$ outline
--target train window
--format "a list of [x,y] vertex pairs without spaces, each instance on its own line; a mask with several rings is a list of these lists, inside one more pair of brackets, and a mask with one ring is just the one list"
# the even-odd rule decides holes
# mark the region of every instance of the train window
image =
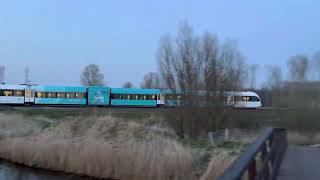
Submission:
[[168,94],[167,96],[166,94],[166,99],[169,100],[173,99],[172,98],[172,96]]
[[246,101],[251,101],[251,96],[233,96],[235,97],[234,100],[237,101],[243,101],[248,102]]
[[135,99],[135,95],[131,94],[130,97],[131,100],[134,100]]
[[21,90],[16,90],[12,93],[14,93],[14,96],[23,96],[23,91]]
[[150,100],[151,98],[151,96],[149,95],[145,95],[145,99],[143,100]]
[[36,96],[34,97],[39,98],[46,98],[46,93],[44,92],[36,92]]
[[251,96],[251,101],[256,101],[256,102],[261,100],[259,98],[255,96]]
[[140,100],[144,100],[144,95],[138,95],[139,99]]
[[66,93],[66,98],[72,98],[70,99],[75,98],[75,93]]
[[241,99],[242,101],[241,96],[234,96],[234,100],[237,101],[241,101]]
[[57,93],[55,92],[47,92],[47,97],[50,98],[56,98],[57,97]]
[[31,95],[31,91],[29,90],[25,90],[25,95],[26,97],[30,97]]
[[157,95],[157,100],[160,100],[160,95]]
[[136,95],[131,95],[131,99],[136,100],[140,99],[139,98],[139,95],[135,94]]
[[11,90],[3,90],[3,93],[0,93],[4,96],[13,96],[13,91]]
[[121,99],[121,95],[119,94],[112,94],[111,97],[111,99]]
[[242,101],[249,101],[249,96],[242,96]]
[[67,95],[63,92],[58,92],[57,94],[57,98],[65,98],[66,96]]
[[156,95],[145,95],[145,99],[143,100],[156,100]]
[[86,93],[75,93],[75,98],[80,99],[82,99],[86,97],[85,94]]
[[130,99],[131,95],[130,97],[130,94],[123,94],[121,99]]

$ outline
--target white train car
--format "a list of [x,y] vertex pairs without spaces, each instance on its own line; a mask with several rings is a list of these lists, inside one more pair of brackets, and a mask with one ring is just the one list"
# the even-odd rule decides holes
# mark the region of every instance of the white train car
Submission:
[[0,104],[24,104],[25,100],[25,91],[26,85],[12,85],[0,84]]
[[258,94],[254,92],[248,91],[236,91],[234,92],[228,92],[228,104],[234,107],[235,108],[258,108],[262,106],[261,100]]

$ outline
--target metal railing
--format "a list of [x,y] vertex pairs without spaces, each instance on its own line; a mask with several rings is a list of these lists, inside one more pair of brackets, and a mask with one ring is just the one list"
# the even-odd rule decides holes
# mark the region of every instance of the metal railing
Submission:
[[287,134],[285,129],[279,128],[267,128],[242,154],[238,157],[224,173],[223,175],[219,177],[219,180],[240,180],[244,179],[253,180],[272,180],[276,179],[277,174],[281,164],[282,159],[287,148]]

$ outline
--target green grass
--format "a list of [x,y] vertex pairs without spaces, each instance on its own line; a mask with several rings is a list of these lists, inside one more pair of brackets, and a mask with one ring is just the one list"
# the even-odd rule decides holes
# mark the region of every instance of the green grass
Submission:
[[187,138],[183,138],[185,139],[180,139],[180,140],[184,145],[188,145],[193,148],[198,148],[208,150],[212,150],[213,146],[211,144],[208,139],[203,139]]

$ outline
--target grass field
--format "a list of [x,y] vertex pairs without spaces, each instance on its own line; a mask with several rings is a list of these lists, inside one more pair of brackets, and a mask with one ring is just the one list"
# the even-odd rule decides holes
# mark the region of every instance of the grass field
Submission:
[[96,108],[92,109],[52,108],[19,108],[15,110],[0,110],[0,157],[7,160],[24,164],[29,166],[75,173],[104,178],[135,179],[209,179],[215,179],[239,153],[240,146],[229,146],[213,147],[207,139],[180,139],[162,118],[161,111],[134,109],[111,109]]
[[[162,114],[166,109],[159,110],[155,109],[119,108],[114,109],[100,108],[22,108],[12,110],[0,110],[0,157],[8,160],[25,164],[29,166],[88,175],[96,177],[128,179],[192,179],[211,180],[219,176],[223,171],[243,150],[248,142],[245,132],[238,142],[227,142],[214,148],[205,137],[196,139],[188,138],[180,139],[164,120]],[[240,129],[244,132],[254,131],[258,133],[262,129],[268,126],[285,127],[289,129],[289,142],[295,144],[310,144],[319,143],[320,137],[317,133],[318,127],[317,117],[319,117],[317,111],[286,111],[254,110],[235,110],[231,112],[229,127]]]
[[285,110],[234,110],[231,119],[230,126],[246,130],[256,129],[257,130],[262,129],[269,126],[286,128],[288,132],[288,139],[290,144],[303,145],[320,144],[320,109],[289,109]]

